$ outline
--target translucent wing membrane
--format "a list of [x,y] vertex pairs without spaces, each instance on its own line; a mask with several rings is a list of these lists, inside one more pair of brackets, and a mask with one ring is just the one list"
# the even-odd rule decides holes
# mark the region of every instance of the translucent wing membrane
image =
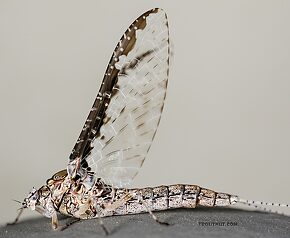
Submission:
[[71,155],[68,170],[72,177],[74,171],[81,176],[84,171],[101,178],[107,183],[116,187],[122,187],[127,186],[138,172],[144,161],[155,135],[161,116],[165,99],[169,68],[169,37],[167,17],[164,11],[160,9],[152,9],[141,16],[131,24],[117,45],[109,64],[99,93],[78,140]]

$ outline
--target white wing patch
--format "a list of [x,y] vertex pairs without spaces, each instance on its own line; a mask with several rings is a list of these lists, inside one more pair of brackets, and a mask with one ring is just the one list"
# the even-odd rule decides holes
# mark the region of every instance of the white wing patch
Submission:
[[169,51],[168,25],[166,15],[163,10],[158,9],[157,13],[150,14],[146,19],[146,25],[144,29],[136,30],[136,41],[134,46],[127,56],[123,54],[116,59],[115,67],[120,70],[117,79],[117,84],[113,90],[110,102],[105,112],[104,123],[100,129],[100,134],[90,143],[93,148],[91,152],[85,159],[91,169],[97,177],[101,177],[105,182],[116,187],[123,187],[128,186],[142,165],[149,150],[160,120],[166,94],[166,90],[168,77]]

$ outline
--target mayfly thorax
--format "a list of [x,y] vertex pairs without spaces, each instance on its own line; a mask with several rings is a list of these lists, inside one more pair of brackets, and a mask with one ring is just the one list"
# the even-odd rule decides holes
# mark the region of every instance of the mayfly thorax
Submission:
[[170,51],[168,22],[166,13],[161,9],[156,8],[148,11],[135,20],[122,36],[114,51],[107,68],[99,91],[78,139],[70,155],[67,169],[58,172],[48,179],[45,185],[38,189],[33,189],[23,202],[18,216],[13,224],[17,222],[20,215],[26,207],[36,211],[52,219],[52,229],[64,228],[58,224],[57,213],[81,219],[98,218],[100,224],[107,233],[100,217],[118,215],[135,214],[145,212],[149,212],[153,219],[161,223],[151,211],[183,207],[188,208],[194,208],[199,205],[211,207],[218,206],[228,206],[236,203],[251,205],[258,207],[264,205],[289,206],[287,205],[249,201],[230,194],[217,192],[194,185],[177,184],[173,185],[132,189],[127,188],[141,167],[150,148],[160,121],[166,95],[169,72]]

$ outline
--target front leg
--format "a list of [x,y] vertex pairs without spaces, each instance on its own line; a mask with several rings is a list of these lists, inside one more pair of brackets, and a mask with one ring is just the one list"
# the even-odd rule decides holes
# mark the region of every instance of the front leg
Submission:
[[6,224],[9,225],[15,225],[18,221],[24,210],[23,206],[21,209],[20,207],[20,210],[17,216],[13,222],[9,223]]

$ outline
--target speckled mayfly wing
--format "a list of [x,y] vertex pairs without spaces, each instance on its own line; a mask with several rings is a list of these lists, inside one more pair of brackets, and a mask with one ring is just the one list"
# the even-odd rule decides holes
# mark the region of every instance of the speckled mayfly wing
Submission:
[[101,87],[79,137],[70,156],[68,171],[71,176],[83,176],[88,173],[101,178],[108,184],[118,187],[124,187],[130,183],[142,165],[153,141],[162,113],[166,92],[169,70],[169,33],[166,13],[160,9],[152,9],[143,14],[130,25],[115,48],[106,71]]

